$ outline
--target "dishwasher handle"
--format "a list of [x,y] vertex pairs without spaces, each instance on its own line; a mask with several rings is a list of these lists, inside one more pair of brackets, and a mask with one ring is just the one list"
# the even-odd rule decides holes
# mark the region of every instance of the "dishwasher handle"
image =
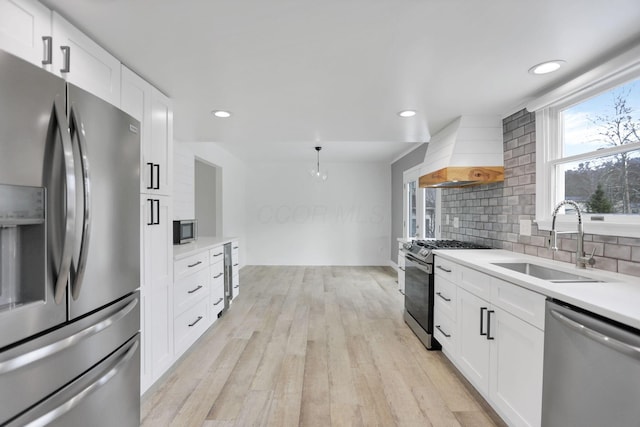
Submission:
[[639,360],[640,360],[640,347],[626,343],[615,338],[611,337],[589,328],[582,324],[551,308],[550,312],[551,316],[566,326],[579,333],[593,340],[618,352]]

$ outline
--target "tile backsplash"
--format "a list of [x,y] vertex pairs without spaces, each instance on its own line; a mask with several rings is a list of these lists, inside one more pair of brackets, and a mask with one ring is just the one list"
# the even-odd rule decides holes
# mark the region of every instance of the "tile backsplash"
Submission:
[[[559,250],[555,253],[548,248],[547,243],[549,232],[537,230],[536,224],[532,224],[531,236],[520,236],[520,220],[535,220],[536,141],[535,134],[535,113],[531,113],[523,109],[503,120],[505,178],[504,182],[457,189],[444,189],[442,195],[442,217],[449,215],[450,221],[448,225],[443,220],[442,237],[470,241],[492,247],[568,262],[575,262],[576,238],[565,236],[559,239]],[[596,269],[602,269],[636,276],[640,276],[640,239],[597,235],[585,234],[585,252],[590,253],[595,248]],[[453,217],[459,218],[459,228],[453,228]]]

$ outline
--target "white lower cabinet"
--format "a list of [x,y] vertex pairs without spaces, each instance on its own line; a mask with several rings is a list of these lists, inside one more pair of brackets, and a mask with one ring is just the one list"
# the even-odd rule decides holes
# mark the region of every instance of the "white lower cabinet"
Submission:
[[206,330],[210,324],[209,307],[208,303],[210,298],[209,251],[203,251],[174,261],[174,273],[175,273],[173,290],[174,298],[174,346],[176,359],[183,354]]
[[208,308],[207,304],[208,298],[200,301],[175,318],[174,326],[175,336],[175,348],[176,358],[183,354],[208,328]]
[[158,197],[150,198],[145,195],[141,195],[141,257],[142,263],[141,276],[141,322],[142,340],[141,363],[141,392],[145,391],[152,384],[170,367],[174,360],[173,323],[173,256],[171,234],[171,226],[172,210],[171,199],[167,197]]
[[211,318],[210,323],[214,323],[225,306],[224,301],[224,250],[223,246],[218,246],[209,250],[210,263],[209,273],[211,286],[210,299]]
[[[435,328],[434,335],[443,346],[443,351],[475,388],[480,392],[496,411],[511,426],[540,426],[541,420],[544,336],[544,296],[447,260],[446,270],[439,274],[436,269],[434,314]],[[454,277],[457,283],[447,280]],[[455,314],[451,313],[455,306]]]
[[[405,259],[404,254],[400,249],[398,252],[398,279],[397,277],[398,285],[398,289],[404,296],[405,288]],[[399,245],[402,247],[402,244]]]
[[232,254],[231,258],[232,268],[232,278],[231,282],[232,290],[232,299],[236,298],[240,293],[239,268],[240,270],[239,250],[239,246],[238,241],[232,241]]

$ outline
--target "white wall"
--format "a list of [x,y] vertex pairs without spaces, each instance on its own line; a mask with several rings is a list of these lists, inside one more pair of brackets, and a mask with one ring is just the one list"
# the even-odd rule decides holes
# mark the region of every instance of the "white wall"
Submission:
[[297,163],[264,164],[257,163],[248,165],[247,210],[247,249],[248,263],[254,265],[388,265],[390,234],[390,164],[345,163],[320,164],[329,171],[329,179],[323,184],[314,183],[306,170],[309,165]]
[[248,245],[246,231],[245,211],[246,213],[245,199],[246,179],[247,175],[245,163],[214,143],[189,143],[176,141],[174,145],[174,219],[185,219],[194,218],[195,214],[194,199],[194,162],[196,156],[210,163],[222,168],[222,236],[229,237],[238,237],[240,241],[240,261],[242,265],[247,264],[246,250]]

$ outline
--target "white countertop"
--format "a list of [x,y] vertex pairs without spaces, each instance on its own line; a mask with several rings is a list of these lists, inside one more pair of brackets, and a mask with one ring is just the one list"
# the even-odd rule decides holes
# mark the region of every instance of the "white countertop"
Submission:
[[239,240],[237,237],[208,237],[199,237],[196,241],[181,245],[173,245],[174,260],[179,260],[199,252],[213,248],[213,247]]
[[[434,250],[436,255],[503,280],[511,282],[533,291],[565,302],[633,327],[640,330],[640,278],[632,276],[592,269],[579,269],[573,264],[551,260],[504,250]],[[554,283],[491,264],[498,262],[519,262],[521,261],[544,266],[603,281],[604,282]]]

